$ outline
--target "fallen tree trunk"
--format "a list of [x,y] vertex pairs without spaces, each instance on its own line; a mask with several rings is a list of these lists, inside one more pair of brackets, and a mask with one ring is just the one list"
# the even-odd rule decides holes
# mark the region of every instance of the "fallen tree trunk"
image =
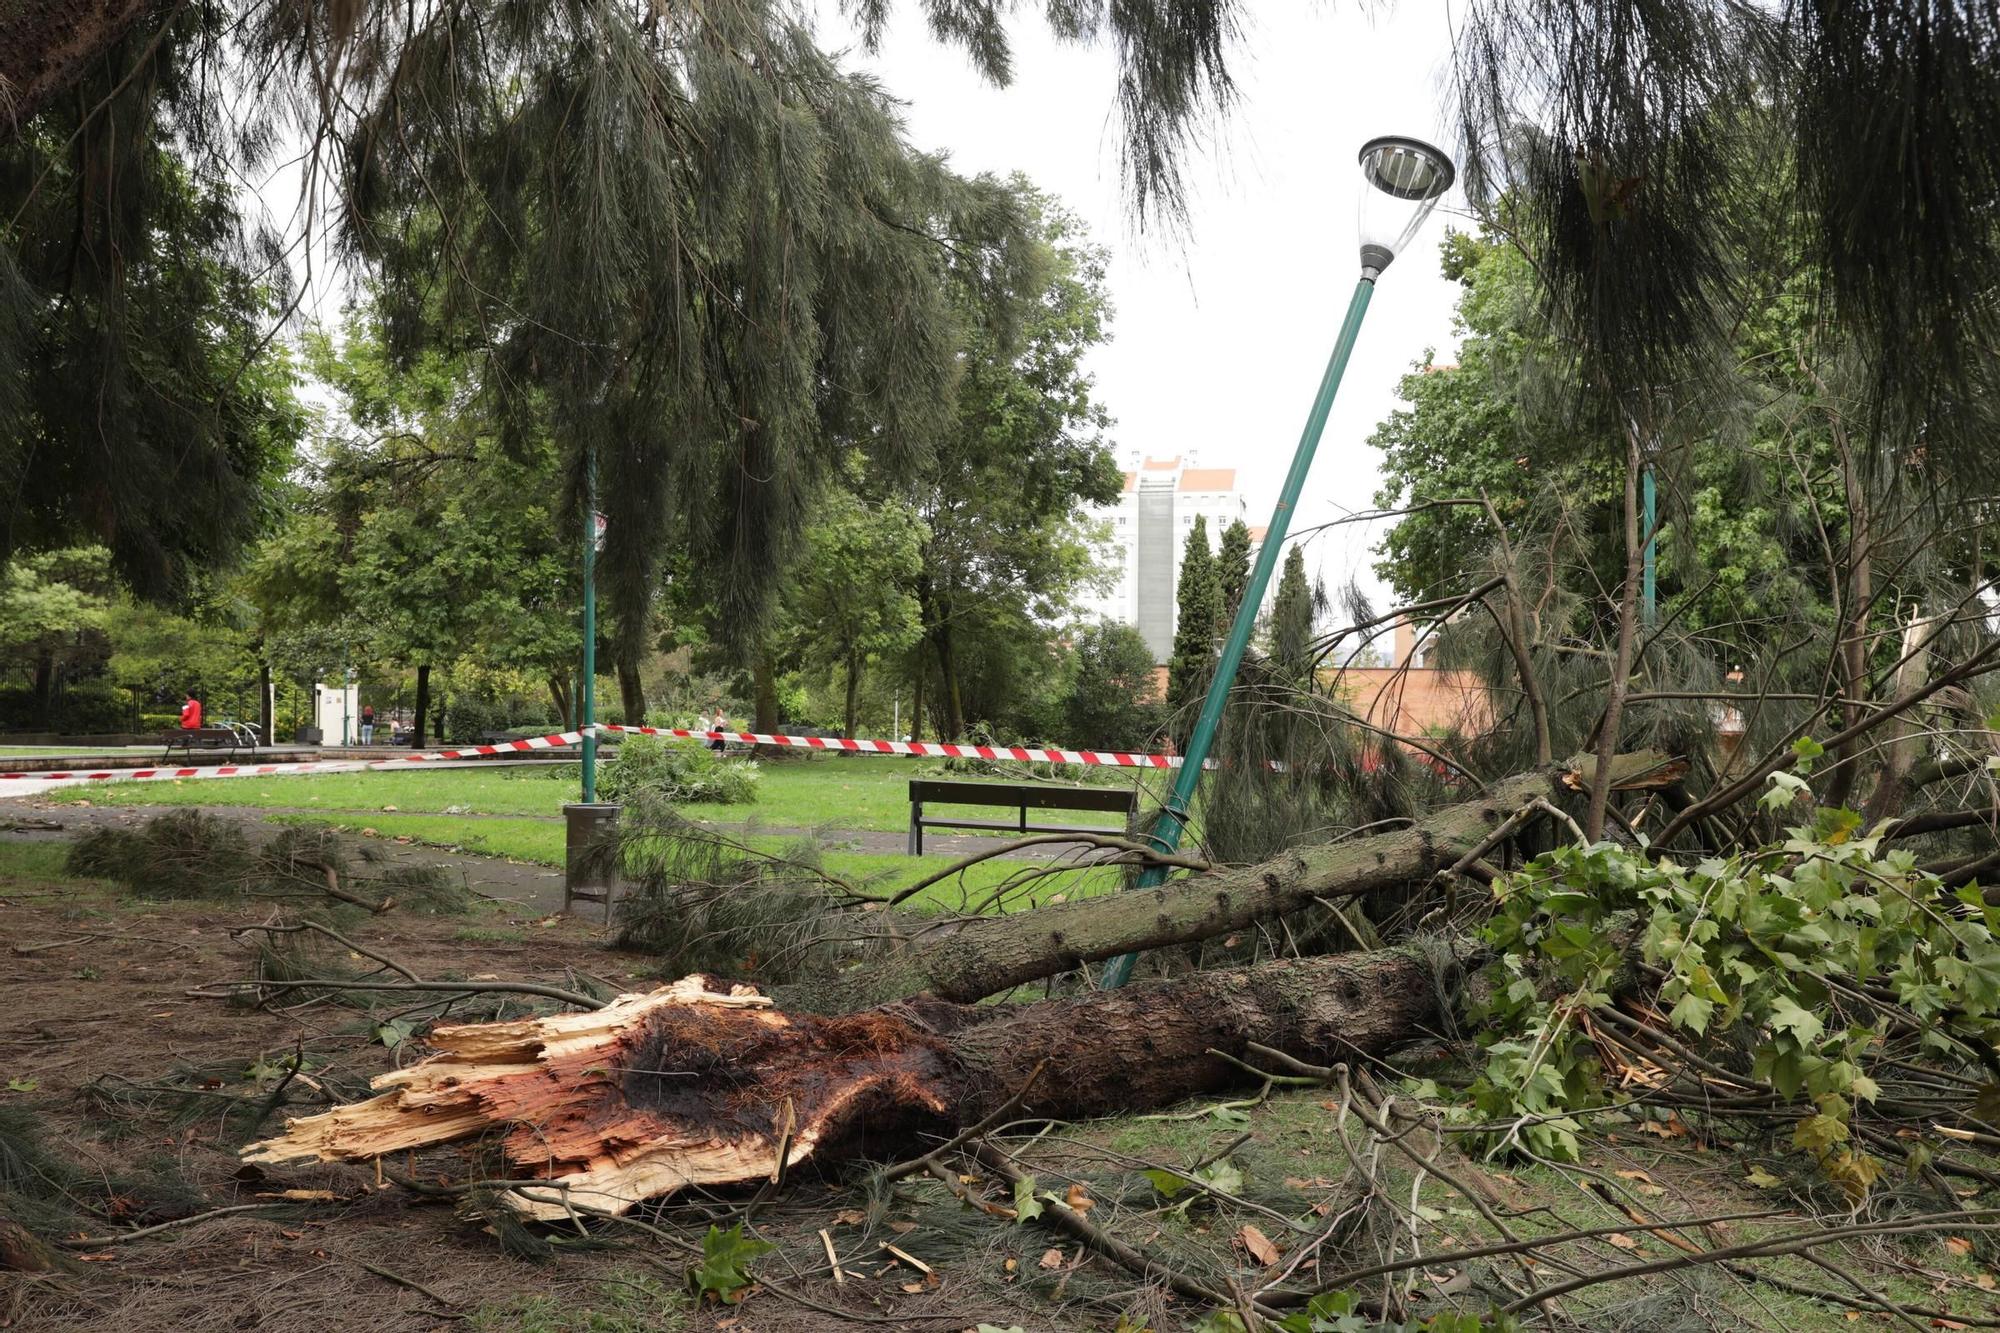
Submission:
[[513,1179],[549,1182],[517,1188],[509,1197],[530,1217],[563,1218],[573,1205],[615,1213],[682,1188],[771,1180],[810,1158],[836,1157],[860,1138],[944,1132],[975,1123],[1023,1093],[1018,1114],[1068,1119],[1146,1110],[1244,1081],[1244,1070],[1211,1051],[1241,1058],[1253,1041],[1307,1060],[1327,1061],[1380,1052],[1424,1035],[1453,986],[1459,959],[1394,950],[1271,963],[1247,970],[1202,972],[1164,982],[1019,1006],[971,1006],[928,999],[846,1015],[787,1014],[751,988],[698,976],[585,1013],[437,1029],[429,1039],[442,1053],[375,1079],[378,1097],[289,1123],[283,1134],[244,1149],[248,1162],[359,1161],[497,1133]]
[[[1354,896],[1426,881],[1479,849],[1515,815],[1538,801],[1574,801],[1584,788],[1581,757],[1570,763],[1496,782],[1479,799],[1446,808],[1403,830],[1294,851],[1258,866],[1187,876],[1157,888],[1072,901],[1011,916],[977,918],[916,938],[885,959],[875,959],[830,983],[830,991],[814,999],[849,1009],[922,993],[965,1004],[1117,955],[1210,939],[1307,907],[1317,899]],[[1614,756],[1609,781],[1613,791],[1656,789],[1681,780],[1686,766],[1649,752]]]

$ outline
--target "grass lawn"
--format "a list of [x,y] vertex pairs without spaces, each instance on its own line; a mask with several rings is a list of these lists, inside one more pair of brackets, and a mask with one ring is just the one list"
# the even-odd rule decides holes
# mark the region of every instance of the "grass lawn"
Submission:
[[[365,828],[384,838],[406,837],[424,845],[559,867],[564,859],[564,829],[561,823],[542,820],[497,818],[477,820],[397,813],[367,816],[366,820],[334,819],[335,826],[350,831]],[[938,855],[920,857],[841,850],[837,834],[819,857],[825,869],[870,895],[884,896],[953,864],[955,857]],[[909,902],[912,908],[956,909],[972,905],[1025,868],[1023,862],[995,860],[976,864],[950,880],[928,887]],[[1015,908],[1059,894],[1074,898],[1112,891],[1118,887],[1119,873],[1114,869],[1096,867],[1046,877],[1009,901]],[[796,840],[781,836],[752,834],[739,840],[757,850],[780,855],[796,845]],[[323,815],[275,815],[276,822],[327,823]]]
[[[97,805],[221,805],[353,813],[456,814],[558,816],[564,803],[577,799],[575,780],[547,768],[429,769],[414,766],[409,770],[178,782],[109,783],[52,793],[52,801],[88,800]],[[939,773],[934,765],[887,759],[825,757],[763,764],[758,801],[751,805],[692,804],[681,808],[689,818],[732,824],[751,822],[783,828],[826,827],[853,830],[898,831],[908,826],[907,780]],[[1065,821],[1119,828],[1117,817],[1086,812],[1058,812]],[[1004,811],[966,807],[961,812],[972,818],[1004,817]],[[932,813],[946,814],[959,808],[932,806]],[[467,847],[475,830],[465,828]]]

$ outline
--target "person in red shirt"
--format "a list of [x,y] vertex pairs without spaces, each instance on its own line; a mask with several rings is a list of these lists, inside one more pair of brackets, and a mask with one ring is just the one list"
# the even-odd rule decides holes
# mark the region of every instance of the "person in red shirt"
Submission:
[[199,729],[202,725],[202,704],[191,691],[188,693],[180,711],[180,725],[182,729]]

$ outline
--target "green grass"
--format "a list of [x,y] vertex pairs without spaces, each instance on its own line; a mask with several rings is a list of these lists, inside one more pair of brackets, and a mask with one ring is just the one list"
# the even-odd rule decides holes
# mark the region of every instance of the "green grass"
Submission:
[[[577,799],[574,781],[553,777],[546,768],[497,768],[489,769],[423,769],[180,782],[109,783],[51,793],[51,801],[88,800],[97,805],[221,805],[352,813],[380,813],[392,805],[401,814],[440,814],[449,809],[484,815],[558,817],[563,803]],[[763,764],[758,801],[747,805],[691,804],[681,809],[690,818],[729,824],[752,822],[786,828],[824,827],[871,831],[897,831],[908,827],[907,780],[936,774],[935,766],[894,760],[829,757]],[[1118,830],[1118,817],[1087,812],[1057,812],[1066,821]],[[936,806],[930,813],[992,819],[1006,812],[972,807]]]
[[686,1327],[690,1297],[668,1287],[654,1274],[634,1272],[632,1276],[591,1283],[586,1290],[572,1285],[559,1294],[517,1296],[479,1306],[464,1326],[479,1333],[669,1333]]
[[70,844],[66,842],[9,840],[0,840],[0,878],[28,881],[47,881],[67,878],[66,865]]
[[[559,867],[566,851],[563,824],[541,820],[500,818],[469,820],[453,817],[391,813],[338,819],[337,827],[352,830],[368,827],[384,838],[406,837],[424,845]],[[885,895],[951,865],[955,857],[929,854],[923,857],[838,850],[838,838],[821,857],[824,868],[870,894]],[[913,908],[959,907],[963,896],[975,902],[1024,868],[1023,862],[994,860],[972,866],[958,878],[929,887],[910,900]],[[1113,891],[1120,881],[1116,869],[1098,868],[1050,877],[1016,902],[1023,904],[1058,894],[1073,898]],[[776,835],[747,835],[739,841],[760,851],[782,854],[797,840]],[[324,822],[322,815],[274,815],[275,823]]]

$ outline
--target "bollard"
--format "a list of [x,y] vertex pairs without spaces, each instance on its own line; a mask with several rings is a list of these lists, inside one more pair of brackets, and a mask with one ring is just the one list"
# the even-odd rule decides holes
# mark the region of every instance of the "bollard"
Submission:
[[564,911],[568,912],[574,902],[602,903],[606,925],[610,923],[619,884],[616,861],[605,846],[615,835],[620,806],[615,803],[567,803],[563,807],[566,822],[565,889]]

